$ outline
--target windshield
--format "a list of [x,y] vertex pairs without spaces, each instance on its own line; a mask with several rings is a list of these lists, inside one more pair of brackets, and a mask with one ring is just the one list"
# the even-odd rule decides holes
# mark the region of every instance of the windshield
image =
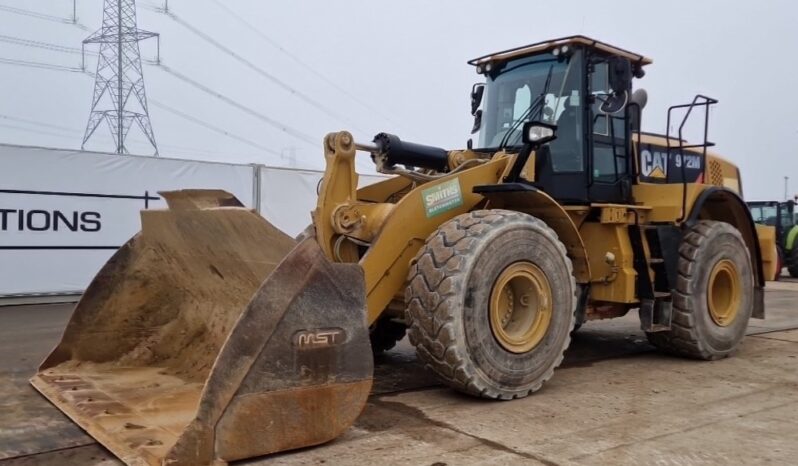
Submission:
[[578,52],[568,58],[559,60],[551,54],[538,55],[511,61],[505,64],[498,75],[488,76],[482,109],[483,113],[477,148],[497,148],[501,146],[509,147],[521,145],[521,129],[524,122],[534,120],[559,125],[564,117],[576,119],[578,112],[569,112],[568,109],[578,109],[580,104],[578,75],[573,64],[578,58]]
[[777,215],[777,210],[775,206],[755,206],[751,208],[751,212],[754,222],[767,225],[776,225]]

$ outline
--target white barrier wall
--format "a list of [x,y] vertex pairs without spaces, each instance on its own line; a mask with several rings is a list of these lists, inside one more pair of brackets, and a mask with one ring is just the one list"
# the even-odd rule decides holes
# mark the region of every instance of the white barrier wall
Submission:
[[[322,172],[266,167],[259,165],[241,165],[39,148],[0,145],[0,298],[12,296],[76,294],[83,291],[100,268],[116,250],[140,229],[139,210],[166,206],[157,191],[196,188],[223,189],[236,195],[245,205],[255,208],[271,222],[291,236],[295,236],[311,223],[310,211],[315,207]],[[361,187],[381,180],[383,176],[360,176]]]
[[253,166],[224,164],[159,158],[117,155],[0,145],[0,295],[65,294],[82,291],[111,254],[140,229],[139,213],[140,209],[166,206],[159,197],[157,191],[190,188],[219,188],[231,192],[247,205],[253,206]]
[[[265,218],[291,236],[296,236],[306,228],[311,222],[311,211],[315,208],[317,199],[317,190],[323,175],[322,171],[311,171],[265,167],[260,167],[260,201],[259,206],[260,212]],[[360,175],[359,180],[360,188],[387,178],[384,176]]]

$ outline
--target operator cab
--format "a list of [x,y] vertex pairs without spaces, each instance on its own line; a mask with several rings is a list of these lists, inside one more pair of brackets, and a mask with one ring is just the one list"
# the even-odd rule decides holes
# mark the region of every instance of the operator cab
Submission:
[[782,201],[754,201],[746,202],[751,212],[753,221],[758,224],[775,227],[776,235],[777,245],[784,245],[788,236],[789,232],[796,223],[795,213],[795,206],[796,202],[792,200]]
[[[473,133],[479,133],[473,149],[494,152],[499,150],[520,151],[524,145],[524,129],[527,122],[541,123],[555,129],[556,138],[538,147],[535,152],[534,180],[509,179],[505,182],[520,182],[539,188],[563,204],[584,204],[595,202],[630,203],[633,165],[631,160],[633,123],[639,125],[642,103],[632,100],[632,78],[644,76],[643,67],[653,62],[646,57],[582,36],[572,37],[538,43],[477,58],[469,62],[486,80],[485,84],[476,84],[472,92],[472,112],[475,117]],[[638,100],[643,100],[643,94],[637,94]]]

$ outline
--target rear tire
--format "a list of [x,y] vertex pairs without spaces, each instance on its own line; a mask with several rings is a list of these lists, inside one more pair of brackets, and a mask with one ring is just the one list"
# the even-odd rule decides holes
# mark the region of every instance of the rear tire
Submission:
[[775,246],[777,250],[776,265],[776,270],[774,278],[773,276],[773,281],[779,281],[781,277],[782,270],[784,266],[785,260],[785,253],[783,249],[780,245]]
[[786,254],[786,265],[788,269],[790,276],[794,278],[798,278],[798,245],[794,245],[792,249]]
[[496,399],[520,398],[538,390],[561,362],[576,320],[577,290],[570,260],[556,233],[541,220],[526,214],[503,210],[481,210],[461,215],[445,223],[430,237],[411,265],[406,292],[408,335],[421,361],[450,387],[469,394]]
[[679,270],[676,287],[673,296],[673,316],[670,331],[647,333],[648,340],[655,346],[669,353],[702,360],[714,360],[727,357],[734,353],[745,333],[753,308],[754,277],[749,252],[740,232],[729,223],[704,220],[699,222],[686,233],[679,248]]

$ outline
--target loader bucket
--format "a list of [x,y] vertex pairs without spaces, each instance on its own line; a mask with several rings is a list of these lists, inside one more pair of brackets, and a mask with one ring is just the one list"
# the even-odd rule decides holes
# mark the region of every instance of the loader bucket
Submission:
[[170,208],[166,210],[146,210],[141,213],[142,231],[121,248],[98,273],[78,304],[61,340],[31,381],[35,388],[80,426],[128,465],[193,465],[214,464],[323,443],[341,434],[360,414],[370,391],[373,367],[365,318],[364,274],[358,265],[333,263],[327,260],[313,237],[297,243],[224,191],[178,191],[162,193]]

